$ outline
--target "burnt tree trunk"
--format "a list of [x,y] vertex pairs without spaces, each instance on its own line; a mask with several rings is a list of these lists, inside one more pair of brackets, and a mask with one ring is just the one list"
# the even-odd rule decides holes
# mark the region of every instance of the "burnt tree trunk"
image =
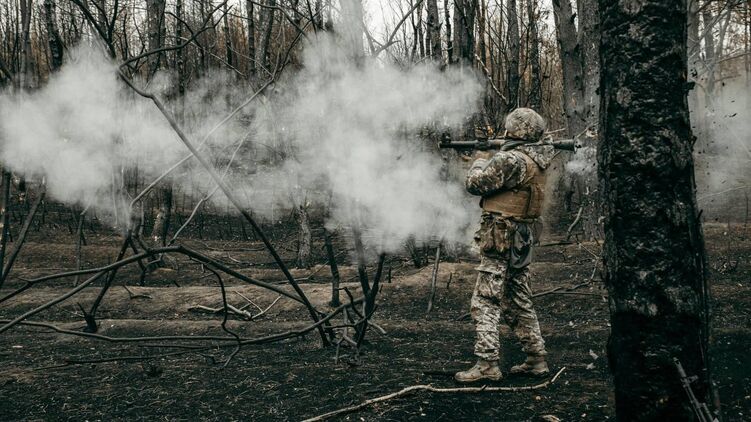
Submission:
[[[147,34],[148,50],[154,50],[163,47],[163,43],[165,36],[165,31],[164,20],[166,0],[147,0]],[[162,64],[163,54],[159,53],[148,56],[148,77],[151,78],[157,71]]]
[[429,49],[431,57],[434,61],[440,61],[442,58],[441,43],[441,38],[440,34],[441,28],[438,9],[437,0],[427,0],[427,35],[429,42]]
[[638,3],[601,0],[601,108],[598,171],[602,189],[605,215],[605,244],[604,249],[605,281],[609,294],[611,333],[608,343],[609,365],[614,376],[617,421],[696,420],[672,359],[679,359],[688,374],[700,377],[692,388],[701,402],[709,402],[710,378],[708,367],[708,296],[704,242],[696,200],[692,150],[694,139],[691,132],[686,92],[686,2],[647,0]]
[[[595,162],[594,156],[595,140],[587,129],[595,129],[599,113],[599,97],[597,90],[599,83],[598,47],[599,43],[597,37],[599,21],[598,5],[595,0],[577,0],[577,14],[572,8],[570,0],[553,0],[553,6],[562,66],[564,109],[568,136],[579,136],[580,142],[585,148],[578,153],[580,160],[588,162],[588,166],[565,179],[570,183],[561,189],[567,199],[565,208],[570,214],[581,208],[581,231],[586,239],[601,238],[601,211],[598,199]],[[578,205],[571,207],[571,200],[575,198]],[[578,19],[578,29],[574,23]]]
[[[186,88],[185,62],[184,53],[184,49],[176,49],[175,56],[175,61],[174,66],[177,73],[177,85],[176,87],[177,95],[181,105]],[[183,43],[183,23],[179,20],[183,20],[183,0],[176,0],[175,5],[175,14],[178,19],[176,19],[174,30],[175,30],[175,36],[177,43]],[[183,116],[183,110],[180,110],[180,115]]]
[[262,8],[261,13],[262,19],[263,19],[261,31],[261,37],[259,47],[256,51],[256,65],[269,70],[269,53],[273,28],[276,4],[276,0],[267,0],[266,3],[267,7]]
[[474,62],[474,42],[475,20],[477,4],[477,0],[454,0],[454,9],[453,42],[455,53],[455,60],[459,62],[463,65],[472,65]]
[[520,81],[519,67],[520,57],[520,37],[518,21],[517,5],[516,0],[507,0],[506,7],[506,11],[508,20],[507,31],[507,43],[509,51],[509,55],[507,73],[507,93],[506,91],[508,109],[512,110],[518,107],[518,97]]
[[21,26],[21,38],[22,64],[20,74],[20,89],[32,89],[36,87],[37,83],[35,69],[35,62],[32,47],[31,26],[33,7],[32,0],[20,0]]
[[247,37],[249,62],[248,75],[249,78],[255,78],[257,70],[256,61],[256,52],[255,29],[255,16],[253,0],[246,0],[246,9],[248,24],[248,32]]
[[[165,30],[164,20],[166,0],[147,0],[147,32],[148,50],[154,50],[164,46]],[[161,200],[159,209],[155,218],[151,236],[155,244],[165,245],[172,212],[172,187],[170,181],[164,183],[160,190],[160,194]],[[162,53],[148,56],[148,77],[152,78],[162,65]]]
[[538,113],[543,114],[542,105],[542,74],[540,58],[540,41],[539,32],[537,24],[538,14],[536,0],[526,0],[528,22],[529,52],[528,60],[530,63],[530,71],[531,69],[528,104],[530,108],[535,109]]
[[229,6],[224,2],[223,10],[224,14],[223,19],[223,23],[224,27],[223,32],[225,48],[225,54],[226,60],[228,65],[232,67],[236,67],[232,43],[232,29],[229,22]]
[[56,6],[55,0],[44,0],[43,6],[44,8],[44,20],[48,38],[48,43],[51,55],[50,66],[50,70],[53,72],[59,69],[63,63],[64,46],[57,27]]
[[447,63],[449,64],[453,63],[453,54],[452,29],[450,15],[449,0],[444,0],[444,20],[446,28],[446,43],[447,59]]
[[[4,276],[2,273],[2,269],[4,265],[7,246],[10,233],[9,229],[10,217],[10,194],[11,176],[10,172],[4,170],[1,172],[2,176],[0,184],[0,280],[4,280]],[[2,287],[2,282],[0,282],[0,287]]]
[[310,268],[311,264],[311,249],[312,237],[311,230],[307,208],[303,205],[295,207],[295,219],[298,224],[299,229],[297,235],[297,264],[298,268]]
[[336,255],[333,247],[333,243],[329,231],[325,228],[323,228],[324,234],[325,248],[332,276],[332,292],[330,304],[332,307],[336,307],[340,306],[340,296],[339,292],[340,280],[340,276],[336,259]]
[[583,75],[579,44],[578,44],[574,13],[571,5],[570,0],[553,0],[553,8],[561,61],[563,82],[563,104],[567,124],[568,134],[572,136],[577,134],[583,130],[585,124],[582,118],[583,112]]

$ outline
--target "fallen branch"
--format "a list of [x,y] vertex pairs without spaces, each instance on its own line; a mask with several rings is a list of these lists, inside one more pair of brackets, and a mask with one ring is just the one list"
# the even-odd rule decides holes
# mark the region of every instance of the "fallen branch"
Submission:
[[431,385],[414,385],[393,393],[367,400],[357,405],[352,406],[340,409],[317,416],[312,418],[306,419],[302,422],[310,422],[321,421],[329,418],[335,416],[356,411],[377,403],[383,402],[419,391],[427,391],[435,393],[472,393],[495,392],[514,392],[535,390],[544,388],[555,382],[562,373],[567,368],[563,367],[549,380],[539,384],[530,386],[506,387],[487,387],[489,386],[475,387],[441,388],[434,387]]

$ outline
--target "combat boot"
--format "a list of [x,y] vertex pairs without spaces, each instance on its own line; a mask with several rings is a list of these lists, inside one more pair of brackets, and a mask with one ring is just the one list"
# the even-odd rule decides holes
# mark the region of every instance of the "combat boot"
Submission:
[[511,374],[520,375],[543,376],[549,374],[549,369],[544,357],[545,356],[540,356],[528,355],[526,359],[522,364],[513,366],[509,369]]
[[467,370],[456,373],[454,378],[457,382],[464,383],[470,383],[483,380],[498,381],[502,379],[502,374],[497,361],[490,361],[479,359],[473,367]]

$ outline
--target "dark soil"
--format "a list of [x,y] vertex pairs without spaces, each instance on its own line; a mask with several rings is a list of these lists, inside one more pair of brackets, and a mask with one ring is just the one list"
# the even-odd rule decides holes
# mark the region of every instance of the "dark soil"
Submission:
[[[337,364],[335,348],[321,348],[317,334],[261,346],[244,346],[224,369],[222,365],[233,349],[214,347],[200,352],[165,346],[165,342],[115,343],[55,333],[47,329],[18,326],[0,335],[0,420],[301,420],[417,384],[456,387],[450,373],[472,365],[472,322],[456,320],[467,312],[474,279],[472,262],[441,262],[435,307],[428,316],[426,310],[432,264],[417,270],[406,258],[392,257],[387,263],[393,278],[384,284],[375,319],[388,333],[384,336],[371,329],[359,360],[343,349]],[[609,330],[606,293],[600,286],[596,244],[544,246],[536,251],[534,291],[539,292],[594,281],[571,292],[546,294],[535,299],[553,371],[567,368],[553,385],[536,391],[468,394],[416,393],[342,416],[338,420],[368,420],[525,421],[552,414],[564,421],[614,419],[612,387],[604,349]],[[115,337],[159,335],[225,335],[220,326],[222,316],[188,309],[196,305],[219,307],[222,299],[215,279],[184,258],[167,259],[165,267],[147,276],[145,287],[137,286],[138,270],[122,270],[98,312],[99,333]],[[751,229],[721,226],[706,227],[714,301],[712,362],[727,422],[751,419],[751,366],[747,355],[751,342]],[[35,237],[26,247],[1,296],[23,285],[23,279],[75,268],[75,246],[70,234]],[[284,278],[268,264],[270,259],[255,241],[193,240],[189,244],[256,278],[277,282]],[[229,320],[228,329],[251,338],[309,325],[307,312],[292,300],[282,299],[257,321]],[[101,288],[97,283],[72,298],[30,319],[78,330],[85,325],[78,304],[88,308]],[[0,319],[8,320],[73,288],[71,278],[36,287],[0,305]],[[321,266],[294,271],[317,308],[326,309],[330,294],[328,267]],[[85,266],[102,265],[115,257],[120,239],[116,235],[88,233],[84,255]],[[227,279],[228,300],[237,307],[247,303],[241,294],[265,309],[278,295]],[[503,331],[505,368],[524,358],[513,336]],[[178,351],[187,353],[153,359],[90,363],[99,359],[155,355]],[[352,290],[357,289],[347,252],[342,252],[343,278]],[[285,258],[293,261],[294,241],[280,234],[276,237]],[[495,385],[506,386],[534,385],[545,380],[508,377]],[[317,263],[323,260],[319,241],[315,245]],[[127,284],[136,298],[130,298],[122,283]],[[66,364],[70,360],[90,362]]]

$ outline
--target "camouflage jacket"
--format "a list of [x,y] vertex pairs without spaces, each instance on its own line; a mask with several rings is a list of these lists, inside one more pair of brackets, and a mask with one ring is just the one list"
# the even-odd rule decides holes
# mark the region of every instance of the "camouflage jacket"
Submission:
[[[471,166],[466,179],[466,188],[469,193],[479,196],[487,196],[506,190],[513,190],[528,179],[525,155],[532,159],[542,170],[547,169],[554,156],[553,146],[526,145],[508,151],[499,151],[491,159],[477,159]],[[482,262],[478,270],[494,272],[495,267],[503,262],[507,262],[516,268],[528,265],[530,258],[531,232],[526,224],[508,219],[493,213],[483,212],[480,228],[475,234],[475,242],[483,256]]]
[[553,146],[529,144],[507,151],[499,151],[490,159],[476,159],[469,170],[465,183],[467,191],[473,195],[486,196],[500,191],[513,189],[527,179],[527,165],[523,155],[528,155],[541,169],[547,169],[554,156]]

